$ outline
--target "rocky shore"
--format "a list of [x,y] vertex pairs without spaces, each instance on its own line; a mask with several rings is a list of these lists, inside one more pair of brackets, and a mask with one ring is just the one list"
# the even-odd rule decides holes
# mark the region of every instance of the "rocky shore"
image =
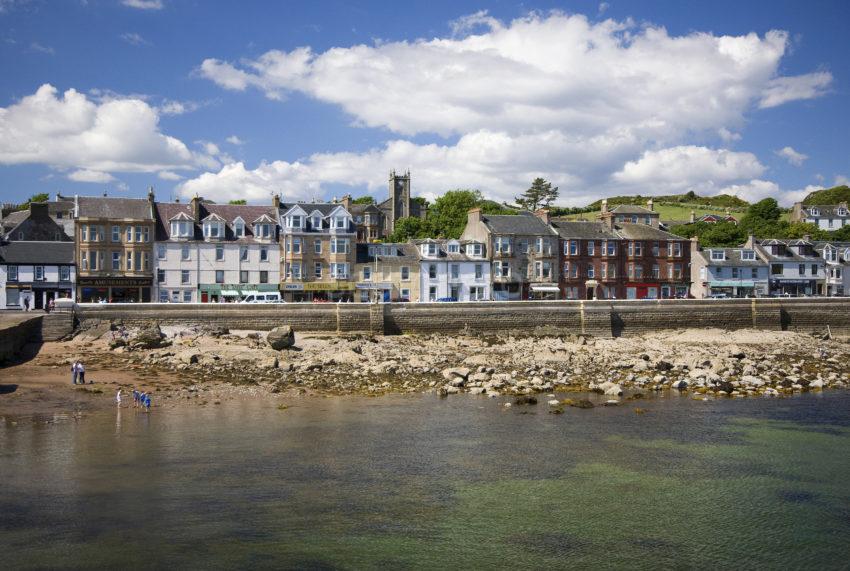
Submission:
[[358,336],[300,335],[285,328],[269,332],[187,328],[127,330],[106,321],[78,334],[72,341],[47,345],[24,368],[56,371],[64,380],[69,363],[82,358],[97,384],[67,389],[77,395],[82,391],[112,402],[114,389],[139,387],[154,393],[156,404],[193,403],[213,404],[235,396],[358,395],[430,392],[447,397],[460,392],[502,398],[506,405],[537,403],[537,395],[556,412],[566,406],[593,407],[587,399],[554,398],[555,393],[597,392],[609,406],[671,391],[686,392],[694,398],[779,397],[797,392],[842,388],[850,384],[850,344],[842,340],[791,332],[700,330],[673,331],[631,338],[604,339],[572,335],[520,336]]

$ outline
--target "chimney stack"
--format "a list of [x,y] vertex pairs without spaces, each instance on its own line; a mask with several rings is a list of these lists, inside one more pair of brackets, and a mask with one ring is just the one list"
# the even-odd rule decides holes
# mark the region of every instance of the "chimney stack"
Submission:
[[654,211],[654,203],[652,198],[650,198],[647,202],[647,207],[650,211]]
[[608,213],[608,203],[607,198],[604,198],[601,203],[601,214],[603,214],[603,215]]
[[481,222],[481,208],[473,208],[468,211],[468,216],[467,225],[470,226],[474,224],[477,224]]
[[690,214],[689,223],[692,224],[694,224],[696,220],[695,219],[695,211],[691,209]]
[[30,214],[30,219],[45,219],[49,218],[49,205],[45,202],[30,202],[29,206]]
[[754,233],[750,232],[748,236],[748,238],[745,244],[745,247],[749,249],[755,249],[755,237]]
[[550,223],[550,212],[548,208],[540,208],[534,212],[534,215],[546,224],[549,225]]
[[699,238],[696,234],[690,238],[692,256],[699,252]]
[[272,202],[273,206],[276,210],[280,208],[281,198],[279,193],[277,193],[273,195]]
[[342,197],[342,204],[345,209],[350,212],[352,202],[352,198],[350,194],[347,194]]
[[200,200],[198,195],[196,194],[191,200],[192,216],[195,223],[200,223]]

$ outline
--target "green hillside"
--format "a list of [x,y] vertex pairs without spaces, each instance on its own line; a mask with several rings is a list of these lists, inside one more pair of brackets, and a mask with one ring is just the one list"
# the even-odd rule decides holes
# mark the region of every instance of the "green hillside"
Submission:
[[[700,207],[709,209],[713,212],[720,211],[725,212],[726,208],[736,211],[742,211],[750,206],[749,202],[732,195],[700,196],[692,191],[684,194],[672,195],[646,196],[639,195],[631,196],[615,196],[607,199],[609,207],[621,204],[638,205],[645,206],[650,197],[656,205],[661,204],[683,206],[687,207],[689,212],[691,207],[696,209]],[[601,209],[601,199],[587,205],[589,209],[597,210]]]
[[[685,222],[689,220],[691,211],[693,210],[697,218],[705,214],[712,214],[725,215],[727,208],[720,208],[704,207],[693,205],[659,204],[655,201],[654,206],[654,210],[658,212],[662,221],[681,221]],[[588,212],[565,215],[564,218],[575,220],[586,220],[595,221],[600,212],[599,208]],[[740,219],[743,213],[734,209],[730,209],[735,217]],[[641,206],[646,206],[645,201],[642,203],[636,203]]]
[[831,188],[821,190],[810,193],[803,201],[804,204],[821,205],[832,205],[844,202],[850,202],[850,188],[846,185],[842,185]]

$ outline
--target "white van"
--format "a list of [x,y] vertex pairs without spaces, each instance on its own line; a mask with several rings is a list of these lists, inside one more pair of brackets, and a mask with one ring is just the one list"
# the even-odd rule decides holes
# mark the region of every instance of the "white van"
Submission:
[[264,293],[251,294],[247,295],[240,300],[240,303],[283,303],[280,292],[262,292]]

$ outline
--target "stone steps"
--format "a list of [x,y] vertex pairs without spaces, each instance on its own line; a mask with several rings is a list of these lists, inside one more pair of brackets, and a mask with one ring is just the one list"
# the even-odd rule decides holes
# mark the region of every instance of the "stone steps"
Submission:
[[74,329],[74,315],[71,313],[53,313],[43,316],[42,321],[41,335],[43,341],[56,341],[70,335]]

